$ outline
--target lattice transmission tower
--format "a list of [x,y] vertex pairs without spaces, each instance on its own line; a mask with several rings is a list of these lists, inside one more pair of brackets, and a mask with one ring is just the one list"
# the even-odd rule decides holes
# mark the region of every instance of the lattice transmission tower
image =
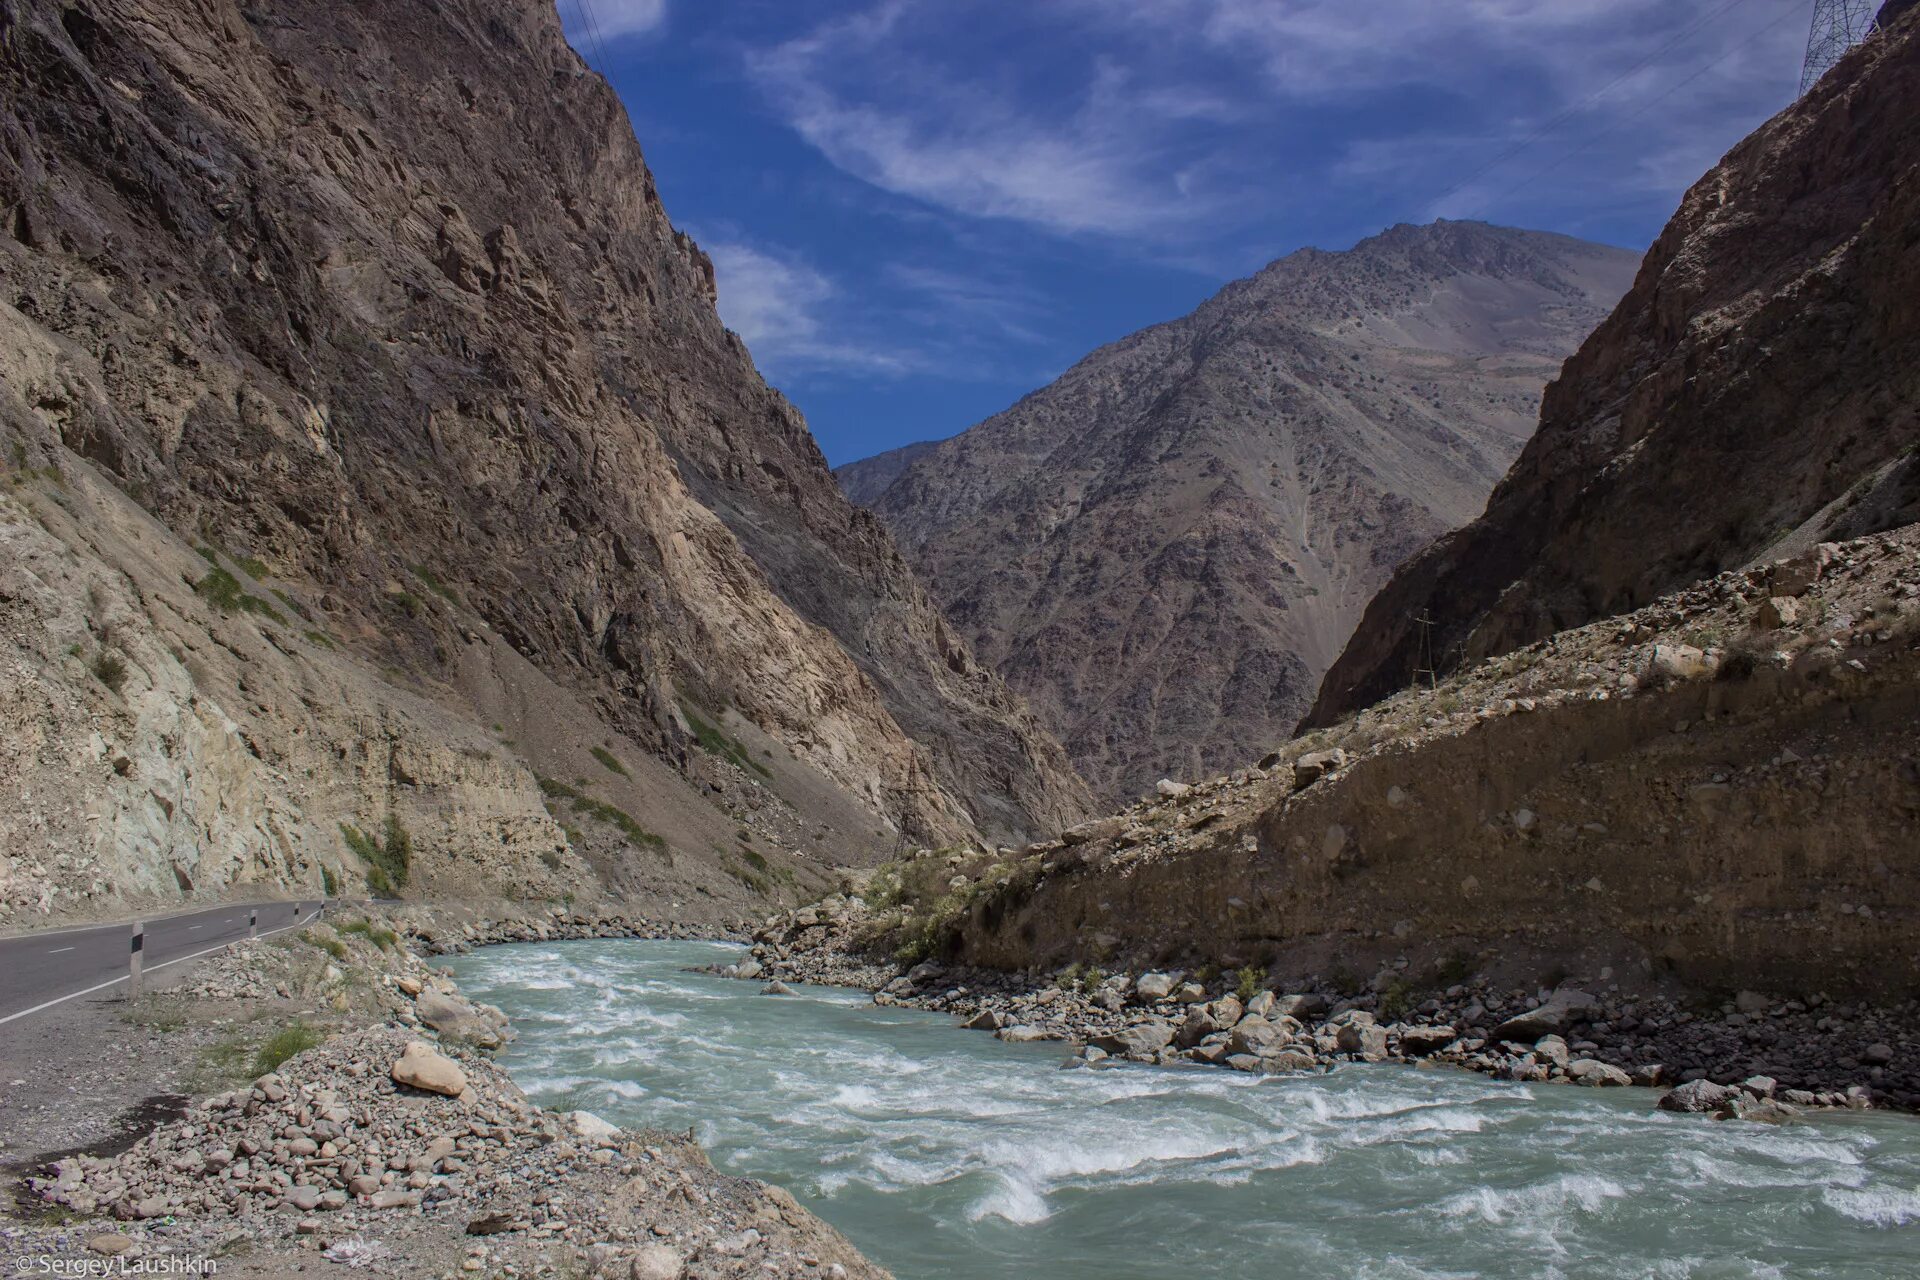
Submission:
[[1852,48],[1866,38],[1872,28],[1878,0],[1815,0],[1814,9],[1799,91],[1803,95]]

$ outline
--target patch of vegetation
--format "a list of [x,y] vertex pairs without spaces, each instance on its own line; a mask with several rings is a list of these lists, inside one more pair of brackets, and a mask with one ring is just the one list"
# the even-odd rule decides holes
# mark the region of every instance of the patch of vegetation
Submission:
[[198,550],[211,566],[210,572],[193,585],[194,591],[221,611],[227,613],[242,611],[265,617],[280,625],[285,625],[285,617],[264,599],[247,593],[238,579],[218,562],[217,553],[211,548],[203,547]]
[[115,693],[119,693],[124,685],[128,672],[128,666],[120,656],[103,648],[96,656],[90,666],[91,672],[102,684]]
[[385,840],[379,840],[347,824],[341,824],[341,832],[350,850],[368,866],[368,884],[378,897],[392,897],[405,888],[410,876],[412,846],[410,835],[395,815],[390,813],[386,819]]
[[323,865],[321,869],[324,895],[329,898],[337,897],[339,888],[337,878],[332,868]]
[[331,637],[322,631],[314,630],[307,630],[302,634],[308,642],[325,649],[333,649],[335,645]]
[[319,933],[311,929],[302,931],[301,939],[311,945],[325,952],[338,962],[347,962],[351,955],[344,943],[338,938]]
[[1400,1020],[1412,1011],[1416,991],[1414,985],[1404,978],[1394,978],[1380,993],[1380,1013],[1389,1020]]
[[591,753],[598,762],[609,771],[624,778],[630,776],[627,770],[611,752],[599,746],[590,749]]
[[271,576],[270,568],[262,561],[256,558],[245,556],[230,556],[233,562],[245,573],[257,581],[264,581]]
[[620,830],[630,843],[638,847],[664,852],[667,846],[665,839],[641,826],[632,816],[619,808],[588,795],[576,788],[556,779],[542,777],[537,780],[543,793],[551,799],[568,801],[582,812]]
[[1436,964],[1435,977],[1438,984],[1449,986],[1464,982],[1473,972],[1473,959],[1463,952],[1453,952]]
[[698,745],[707,752],[731,761],[742,768],[753,771],[768,779],[773,777],[771,770],[754,758],[742,744],[702,718],[691,704],[683,699],[680,703],[681,710],[693,732]]
[[565,863],[558,851],[550,849],[544,849],[539,855],[541,861],[549,870],[559,871]]
[[459,596],[443,581],[424,565],[410,565],[409,569],[429,590],[456,605],[461,603]]
[[1236,979],[1235,996],[1244,1004],[1252,999],[1265,986],[1268,975],[1264,968],[1249,965],[1238,970],[1235,975]]
[[252,1061],[252,1071],[255,1076],[268,1074],[299,1053],[318,1046],[326,1037],[321,1029],[297,1020],[276,1033],[258,1048]]
[[388,592],[387,599],[410,618],[418,618],[424,611],[424,607],[418,598],[410,593],[403,590]]
[[1105,979],[1105,975],[1100,968],[1075,961],[1060,975],[1059,984],[1063,989],[1076,991],[1082,994],[1092,994]]
[[338,926],[337,931],[342,934],[352,934],[365,937],[382,951],[392,950],[398,943],[397,932],[375,924],[369,920],[362,919],[352,921]]

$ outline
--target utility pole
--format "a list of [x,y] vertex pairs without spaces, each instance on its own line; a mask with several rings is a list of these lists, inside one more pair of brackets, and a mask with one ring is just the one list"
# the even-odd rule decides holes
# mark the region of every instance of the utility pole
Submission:
[[1430,690],[1437,690],[1437,668],[1434,660],[1432,638],[1433,621],[1429,610],[1423,609],[1419,617],[1415,619],[1415,625],[1420,628],[1421,636],[1418,661],[1421,665],[1415,667],[1414,678],[1416,686],[1421,676],[1427,677]]
[[1867,37],[1873,26],[1877,0],[1815,0],[1814,9],[1799,91],[1803,95],[1849,51]]

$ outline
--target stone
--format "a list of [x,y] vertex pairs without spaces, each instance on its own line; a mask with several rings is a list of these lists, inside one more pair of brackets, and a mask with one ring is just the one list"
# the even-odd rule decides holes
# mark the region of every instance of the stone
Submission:
[[401,1189],[396,1187],[383,1190],[370,1197],[371,1206],[376,1209],[386,1209],[408,1207],[419,1203],[420,1198],[417,1192]]
[[365,1174],[360,1174],[349,1178],[347,1182],[347,1190],[356,1197],[369,1196],[377,1192],[380,1188],[380,1182],[378,1177]]
[[1206,1002],[1208,998],[1207,990],[1202,984],[1195,982],[1185,982],[1174,992],[1172,997],[1176,1002],[1189,1005]]
[[1399,1035],[1400,1050],[1408,1056],[1423,1057],[1435,1053],[1453,1043],[1459,1037],[1456,1028],[1446,1025],[1420,1025],[1401,1028]]
[[311,1185],[297,1185],[290,1188],[283,1197],[283,1203],[287,1206],[302,1212],[311,1212],[319,1207],[322,1188]]
[[1244,1013],[1248,1016],[1266,1017],[1275,1011],[1277,998],[1274,992],[1264,990],[1257,993],[1246,1003]]
[[1172,1043],[1175,1028],[1168,1022],[1159,1018],[1143,1022],[1133,1024],[1118,1030],[1093,1037],[1088,1043],[1111,1054],[1122,1056],[1151,1056]]
[[1764,631],[1778,631],[1794,628],[1799,625],[1804,614],[1804,607],[1800,601],[1790,596],[1773,596],[1763,601],[1755,612],[1755,628]]
[[141,1219],[157,1218],[167,1216],[171,1211],[171,1205],[166,1197],[157,1195],[141,1199],[134,1205],[134,1216]]
[[1610,1064],[1589,1058],[1580,1058],[1567,1063],[1565,1068],[1567,1076],[1577,1084],[1595,1087],[1620,1087],[1630,1085],[1631,1079],[1626,1071]]
[[414,1012],[419,1019],[446,1038],[461,1040],[486,1049],[499,1048],[505,1041],[501,1027],[473,1004],[460,997],[429,989],[421,992],[414,1002]]
[[1755,1075],[1740,1082],[1739,1088],[1755,1097],[1762,1098],[1771,1098],[1777,1089],[1777,1081],[1771,1077]]
[[125,1253],[134,1247],[134,1242],[130,1237],[118,1232],[104,1232],[88,1238],[86,1246],[91,1252],[107,1256],[117,1256]]
[[1151,1002],[1167,998],[1173,992],[1177,979],[1175,974],[1156,972],[1150,972],[1141,976],[1134,987],[1141,1000]]
[[396,988],[409,997],[417,997],[423,991],[423,984],[416,978],[409,976],[399,976],[393,980]]
[[1316,993],[1300,993],[1277,996],[1271,1012],[1304,1020],[1323,1016],[1330,1006],[1327,998]]
[[319,1149],[318,1144],[309,1138],[302,1137],[292,1140],[288,1145],[289,1154],[298,1158],[310,1157],[316,1155]]
[[1530,1045],[1544,1036],[1564,1033],[1576,1023],[1596,1016],[1599,1011],[1598,1003],[1590,994],[1569,988],[1560,988],[1541,1006],[1505,1020],[1493,1028],[1488,1038]]
[[1546,1035],[1534,1043],[1533,1050],[1536,1059],[1547,1062],[1564,1070],[1568,1065],[1570,1058],[1569,1047],[1564,1039],[1557,1035]]
[[1368,1023],[1353,1021],[1339,1026],[1336,1032],[1336,1042],[1340,1050],[1368,1061],[1381,1061],[1387,1056],[1387,1035],[1384,1028]]
[[1006,1025],[1005,1019],[997,1010],[983,1009],[961,1024],[964,1029],[977,1030],[996,1031]]
[[792,989],[782,981],[774,980],[762,987],[760,994],[774,996],[790,996],[794,994]]
[[1894,1051],[1891,1045],[1881,1042],[1877,1042],[1868,1046],[1861,1055],[1862,1060],[1865,1064],[1882,1066],[1892,1063],[1894,1056]]
[[632,1280],[678,1280],[684,1273],[684,1261],[679,1252],[670,1246],[658,1242],[641,1246],[634,1258],[630,1272]]
[[994,1033],[997,1038],[1010,1043],[1027,1043],[1048,1040],[1057,1038],[1054,1034],[1036,1026],[1025,1024],[1017,1024],[1002,1027]]
[[468,1088],[464,1072],[456,1063],[437,1052],[423,1041],[408,1042],[402,1055],[391,1067],[391,1076],[398,1083],[426,1091],[452,1097],[459,1097]]
[[1156,783],[1155,791],[1160,797],[1168,799],[1177,799],[1187,796],[1192,790],[1192,786],[1164,778]]
[[566,1120],[569,1126],[578,1137],[593,1142],[616,1139],[621,1131],[619,1127],[592,1113],[584,1110],[574,1110],[566,1113]]
[[1300,1072],[1316,1070],[1319,1064],[1311,1053],[1289,1048],[1265,1056],[1260,1059],[1267,1070],[1275,1072]]
[[1277,1050],[1285,1046],[1290,1038],[1285,1031],[1266,1019],[1255,1016],[1244,1017],[1231,1031],[1227,1043],[1229,1053],[1258,1055]]
[[1307,753],[1296,760],[1293,766],[1293,788],[1299,791],[1345,766],[1348,758],[1346,751],[1337,748],[1330,750]]
[[1065,845],[1073,846],[1110,840],[1118,836],[1126,829],[1127,819],[1115,816],[1083,822],[1063,832],[1060,838]]
[[1668,679],[1683,681],[1700,679],[1712,674],[1714,665],[1704,652],[1696,647],[1682,644],[1655,644],[1649,662],[1652,673]]
[[1733,1091],[1702,1078],[1680,1085],[1663,1096],[1657,1104],[1659,1109],[1679,1113],[1705,1113],[1717,1111],[1728,1103]]

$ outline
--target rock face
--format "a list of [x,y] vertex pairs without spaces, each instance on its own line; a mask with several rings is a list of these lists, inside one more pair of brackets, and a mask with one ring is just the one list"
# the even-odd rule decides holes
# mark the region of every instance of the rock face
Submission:
[[1906,12],[1848,57],[1811,92],[1749,137],[1693,188],[1648,255],[1632,290],[1548,389],[1539,429],[1478,519],[1406,563],[1376,600],[1325,681],[1308,723],[1325,725],[1410,683],[1424,639],[1412,620],[1427,615],[1442,668],[1521,646],[1559,629],[1642,606],[1663,592],[1720,570],[1920,520],[1920,261],[1910,231],[1920,217],[1920,14]]
[[[552,5],[531,0],[430,4],[0,0],[0,449],[11,505],[2,531],[125,610],[110,634],[86,595],[61,600],[85,663],[128,636],[126,723],[107,735],[232,754],[172,776],[249,775],[263,793],[214,844],[260,878],[306,878],[340,846],[339,823],[377,830],[387,812],[474,828],[422,850],[438,862],[488,841],[487,826],[525,826],[525,855],[559,845],[531,776],[580,777],[589,744],[622,759],[616,807],[685,810],[684,851],[727,839],[727,815],[695,812],[718,792],[735,811],[779,807],[853,857],[906,835],[935,842],[1056,830],[1086,816],[1085,794],[1058,745],[946,627],[879,524],[843,499],[796,411],[766,385],[714,313],[711,264],[669,221],[616,97],[567,47]],[[41,743],[9,764],[36,797],[98,786],[96,680],[30,640],[11,644],[0,667],[24,673],[3,709],[9,742],[28,724]],[[487,751],[507,757],[489,814],[463,784],[416,808],[404,798]],[[350,665],[361,711],[390,729],[328,723],[339,703],[311,673]],[[169,827],[196,802],[138,775],[125,788]],[[87,828],[43,824],[74,858],[97,855]],[[309,743],[333,784],[300,795]],[[222,672],[230,646],[258,655],[254,671]],[[4,599],[40,607],[38,582],[18,580]],[[451,744],[439,719],[463,721],[481,742]],[[208,887],[186,859],[178,890]],[[201,723],[163,734],[161,716]]]
[[982,660],[1002,673],[1066,742],[1075,762],[1109,802],[1132,797],[1162,773],[1193,777],[1254,757],[1287,736],[1370,598],[1402,559],[1474,516],[1532,428],[1543,384],[1630,283],[1634,254],[1559,237],[1463,222],[1396,228],[1345,252],[1300,251],[1227,288],[1187,317],[1143,331],[1090,355],[1056,382],[956,438],[839,468],[840,482],[884,519]]

